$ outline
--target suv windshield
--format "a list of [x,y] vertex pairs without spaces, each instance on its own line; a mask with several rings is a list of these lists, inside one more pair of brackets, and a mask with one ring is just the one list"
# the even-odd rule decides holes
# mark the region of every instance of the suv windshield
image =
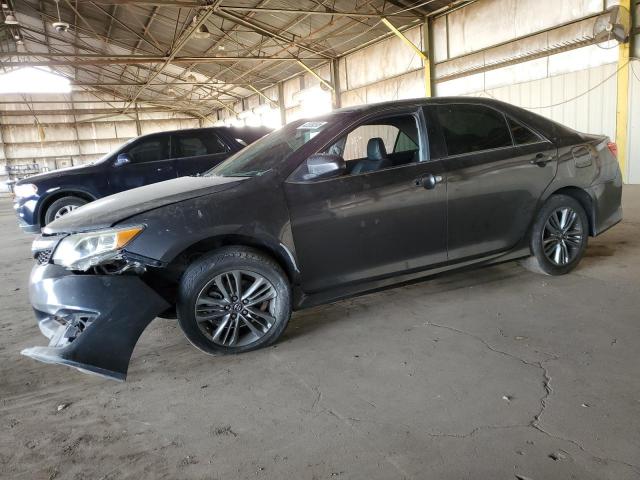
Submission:
[[286,160],[290,155],[298,150],[331,124],[335,116],[310,120],[300,120],[292,122],[280,129],[258,140],[207,172],[203,175],[210,176],[236,177],[255,176],[262,175]]

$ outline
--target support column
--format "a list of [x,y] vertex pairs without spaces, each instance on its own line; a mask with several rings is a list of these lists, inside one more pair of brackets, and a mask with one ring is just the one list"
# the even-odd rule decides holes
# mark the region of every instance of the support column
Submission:
[[342,89],[340,83],[340,70],[339,59],[336,58],[331,61],[331,81],[334,88],[332,92],[332,105],[333,109],[337,109],[341,107],[341,93]]
[[432,21],[429,17],[425,17],[422,31],[423,33],[423,46],[424,52],[427,58],[423,58],[424,66],[425,90],[426,97],[432,97],[435,91],[434,86],[434,78],[432,74],[433,70],[432,33]]
[[[618,159],[624,182],[628,181],[628,148],[629,144],[628,137],[629,115],[629,100],[630,82],[629,84],[631,40],[629,42],[619,45],[619,49],[617,81],[616,133],[616,143],[618,147]],[[631,0],[620,0],[619,4],[631,12]]]
[[287,123],[286,120],[286,112],[284,96],[284,86],[283,82],[278,82],[277,86],[278,90],[278,103],[280,111],[280,119],[283,126]]
[[135,116],[136,128],[137,136],[140,136],[142,133],[140,119],[139,120],[138,104],[136,103],[134,104]]

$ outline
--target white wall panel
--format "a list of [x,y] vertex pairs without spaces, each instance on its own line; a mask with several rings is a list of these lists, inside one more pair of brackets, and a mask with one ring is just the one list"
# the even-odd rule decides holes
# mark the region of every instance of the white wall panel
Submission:
[[[346,57],[345,76],[345,81],[341,83],[343,90],[350,90],[374,83],[422,67],[422,60],[418,55],[398,38],[394,36],[349,55]],[[422,49],[422,27],[416,27],[404,32],[407,38]]]
[[423,97],[425,93],[424,73],[421,69],[416,71],[385,80],[359,88],[348,91],[341,94],[341,101],[343,106],[349,106],[412,98],[416,98]]
[[[470,53],[574,20],[602,11],[603,5],[602,0],[482,0],[448,14],[449,33],[448,37],[450,57],[452,58]],[[439,53],[438,58],[443,56]]]

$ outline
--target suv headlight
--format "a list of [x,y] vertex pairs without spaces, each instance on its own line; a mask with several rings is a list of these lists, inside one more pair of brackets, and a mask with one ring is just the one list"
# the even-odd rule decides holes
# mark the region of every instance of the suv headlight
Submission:
[[36,194],[39,188],[34,184],[20,184],[14,186],[13,192],[16,197],[21,198],[25,198],[30,197]]
[[137,226],[92,232],[73,234],[66,237],[58,244],[53,255],[53,263],[63,266],[70,270],[78,270],[85,271],[92,267],[114,259],[120,254],[120,250],[124,247],[143,231],[144,227]]

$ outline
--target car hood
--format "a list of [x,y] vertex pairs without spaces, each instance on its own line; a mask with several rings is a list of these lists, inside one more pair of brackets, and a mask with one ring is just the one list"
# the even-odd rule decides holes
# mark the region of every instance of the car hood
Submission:
[[240,184],[249,178],[209,176],[205,177],[183,177],[130,190],[106,197],[90,203],[52,222],[43,229],[43,233],[47,234],[70,233],[95,230],[109,227],[130,217],[151,210],[186,200],[226,190]]
[[69,175],[78,175],[92,172],[95,168],[96,164],[84,164],[86,165],[81,165],[57,169],[50,172],[46,172],[30,176],[20,180],[16,184],[29,184],[58,178]]

